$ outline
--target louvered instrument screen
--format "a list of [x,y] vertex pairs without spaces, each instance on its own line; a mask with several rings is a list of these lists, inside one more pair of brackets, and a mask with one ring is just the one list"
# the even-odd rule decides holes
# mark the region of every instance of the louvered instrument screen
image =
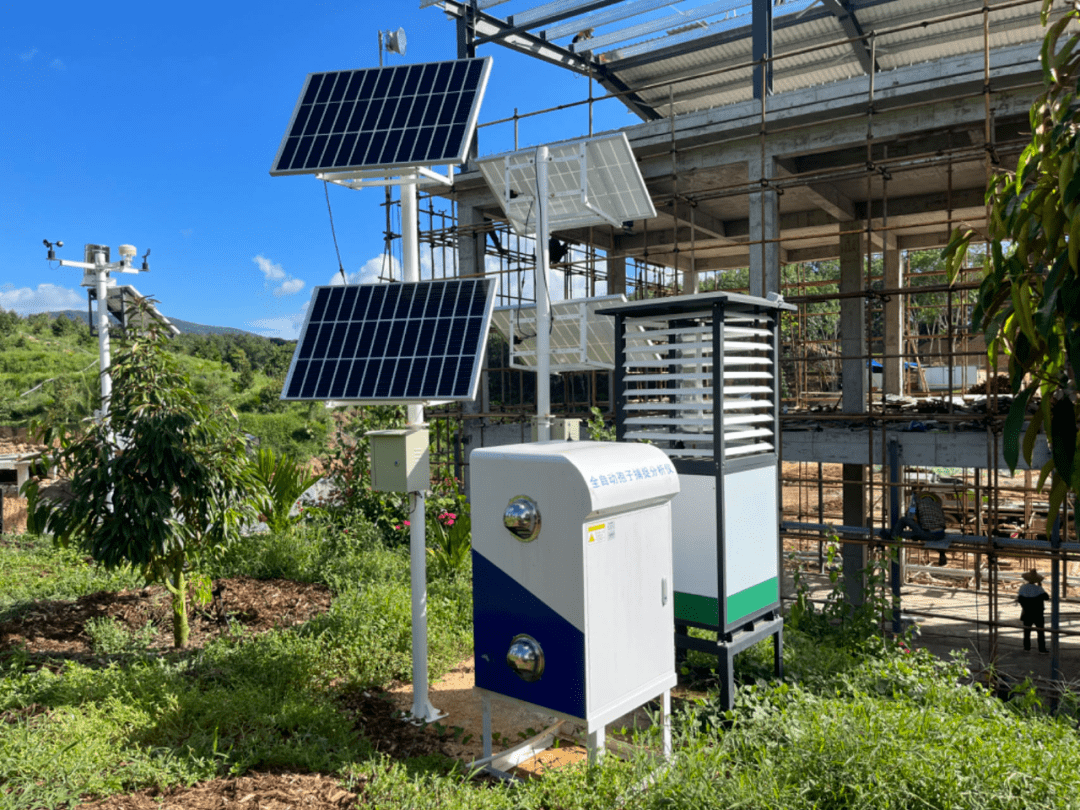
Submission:
[[[697,308],[689,309],[688,297],[627,304],[604,312],[622,314],[618,320],[622,347],[621,397],[622,439],[629,441],[650,441],[673,457],[736,460],[776,452],[778,377],[776,365],[777,307],[735,306],[731,300],[749,297],[720,294],[693,297]],[[660,311],[666,300],[674,303],[671,312]]]

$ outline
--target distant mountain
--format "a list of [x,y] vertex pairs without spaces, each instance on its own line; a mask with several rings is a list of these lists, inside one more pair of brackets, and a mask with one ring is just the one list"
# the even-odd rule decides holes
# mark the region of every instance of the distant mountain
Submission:
[[[184,334],[256,334],[245,330],[231,327],[204,325],[169,317],[169,321]],[[65,317],[88,324],[89,317],[87,311],[69,310],[55,311],[45,313],[52,317]],[[116,322],[115,318],[110,316],[111,321]]]

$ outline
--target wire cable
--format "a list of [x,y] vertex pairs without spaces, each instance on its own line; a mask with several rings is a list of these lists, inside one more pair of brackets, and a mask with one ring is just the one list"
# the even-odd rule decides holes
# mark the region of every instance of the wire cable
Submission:
[[341,258],[340,251],[336,237],[336,233],[333,221],[332,212],[328,191],[328,181],[324,180],[324,190],[328,211],[329,219],[333,241],[339,265],[339,271],[343,279],[343,283],[347,284],[348,280],[344,271]]
[[[549,267],[539,268],[537,261],[534,265],[534,278],[537,274],[543,279],[544,293],[547,297],[548,305],[548,330],[549,336],[553,331],[553,324],[554,318],[551,306],[551,298],[549,286],[548,275]],[[538,173],[537,171],[534,175],[535,196],[534,201],[538,205],[540,201],[540,191]],[[537,257],[540,251],[539,243],[541,236],[537,231],[536,235],[537,247]],[[537,318],[536,328],[539,330],[540,326]],[[530,203],[529,213],[531,213],[533,203]],[[548,236],[550,236],[550,224],[548,227]]]

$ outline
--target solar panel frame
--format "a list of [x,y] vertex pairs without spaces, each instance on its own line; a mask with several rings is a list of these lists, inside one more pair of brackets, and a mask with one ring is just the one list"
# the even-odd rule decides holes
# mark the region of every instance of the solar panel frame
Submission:
[[308,74],[269,172],[273,176],[446,165],[463,163],[472,141],[492,62],[491,57]]
[[[572,228],[606,225],[656,217],[656,211],[625,132],[548,144],[550,161],[548,171],[548,232]],[[537,226],[535,147],[477,159],[477,165],[502,207],[513,230],[520,235],[534,234]],[[582,174],[586,182],[582,188]]]
[[[612,295],[555,301],[551,303],[550,364],[553,372],[613,370],[615,366],[615,332],[613,319],[597,316],[597,310],[603,306],[626,303],[626,295]],[[536,354],[536,304],[497,306],[492,314],[492,327],[506,339],[511,348],[510,367],[536,372],[538,358]],[[585,318],[583,342],[581,319]]]
[[316,286],[280,397],[283,401],[333,401],[357,404],[418,404],[475,399],[481,374],[482,359],[491,319],[497,285],[489,278],[468,278],[386,284]]

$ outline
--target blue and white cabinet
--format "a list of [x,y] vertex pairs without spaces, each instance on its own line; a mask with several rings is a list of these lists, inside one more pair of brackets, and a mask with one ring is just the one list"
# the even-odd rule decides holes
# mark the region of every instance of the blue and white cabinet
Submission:
[[677,677],[672,629],[674,621],[671,501],[679,490],[679,477],[666,454],[652,446],[596,442],[549,442],[479,449],[471,453],[474,628],[476,683],[488,709],[490,695],[521,702],[557,716],[585,721],[593,750],[603,748],[603,726],[658,696],[667,704]]

